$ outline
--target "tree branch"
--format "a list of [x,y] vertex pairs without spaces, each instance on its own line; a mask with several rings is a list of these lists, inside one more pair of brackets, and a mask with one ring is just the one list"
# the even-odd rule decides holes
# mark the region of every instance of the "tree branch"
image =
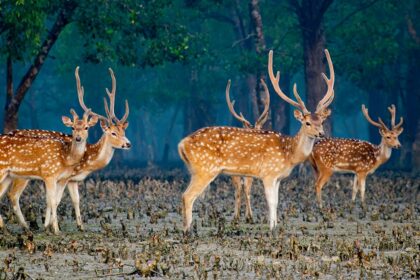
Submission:
[[204,12],[204,15],[209,18],[211,18],[215,20],[227,23],[233,25],[235,25],[235,22],[229,17],[219,13],[213,12]]
[[358,13],[363,11],[375,4],[375,3],[379,1],[380,0],[372,0],[372,1],[364,5],[362,5],[350,13],[346,16],[338,23],[329,30],[333,30],[335,29],[344,23],[352,17]]
[[70,21],[72,15],[77,5],[73,2],[67,2],[70,4],[64,6],[61,11],[60,11],[56,20],[43,43],[33,63],[28,70],[22,79],[16,91],[16,93],[13,99],[9,105],[9,110],[11,106],[17,111],[18,108],[28,90],[37,76],[55,42],[64,28]]

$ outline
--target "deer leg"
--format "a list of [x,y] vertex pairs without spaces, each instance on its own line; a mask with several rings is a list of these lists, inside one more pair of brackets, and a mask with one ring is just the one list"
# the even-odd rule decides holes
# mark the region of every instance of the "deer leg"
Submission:
[[183,204],[183,219],[184,233],[188,233],[192,222],[192,210],[194,202],[196,199],[214,179],[218,174],[192,174],[191,180],[189,186],[183,194],[182,198]]
[[75,212],[76,218],[76,222],[79,229],[79,230],[83,231],[85,229],[84,228],[81,216],[79,203],[80,201],[80,199],[78,187],[78,183],[76,182],[69,182],[67,185],[68,190],[72,201]]
[[238,176],[231,176],[232,182],[235,188],[235,202],[234,217],[234,221],[239,221],[240,219],[241,200],[242,190],[242,181],[241,183],[242,178]]
[[322,172],[324,173],[318,172],[319,175],[316,182],[316,195],[319,208],[322,208],[323,206],[322,196],[322,192],[321,192],[323,187],[328,181],[332,174],[332,172]]
[[272,230],[276,227],[277,223],[277,214],[278,196],[278,192],[280,181],[275,178],[265,178],[263,181],[265,194],[269,212],[269,221],[270,229]]
[[[11,182],[11,178],[6,175],[8,174],[3,174],[1,175],[0,176],[0,199],[2,198],[8,189]],[[4,228],[4,222],[2,217],[0,214],[0,228]]]
[[352,200],[354,204],[357,195],[358,189],[358,175],[355,175],[354,178],[353,184],[352,195]]
[[47,211],[48,213],[48,208],[50,209],[50,213],[51,217],[49,218],[47,222],[47,216],[46,219],[45,224],[44,224],[47,229],[50,224],[53,228],[54,235],[59,233],[59,230],[57,216],[57,182],[53,179],[48,179],[46,180],[45,181],[46,190],[47,202]]
[[253,181],[253,178],[251,177],[244,177],[244,187],[246,202],[246,221],[249,223],[253,223],[253,214],[251,206],[251,189]]
[[361,195],[362,207],[365,208],[365,190],[366,176],[364,175],[358,176],[359,180],[358,181]]
[[13,208],[14,213],[17,217],[19,222],[24,229],[29,229],[29,227],[23,215],[21,210],[19,201],[21,195],[27,186],[29,182],[29,180],[25,179],[14,179],[12,183],[12,187],[10,189],[8,193],[8,196]]

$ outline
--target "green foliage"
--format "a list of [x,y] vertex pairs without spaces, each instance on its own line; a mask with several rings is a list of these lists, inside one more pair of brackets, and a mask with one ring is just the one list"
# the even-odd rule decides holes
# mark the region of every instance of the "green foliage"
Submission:
[[24,60],[32,57],[40,46],[42,41],[42,37],[45,33],[44,25],[48,15],[47,14],[49,3],[51,1],[37,0],[1,0],[0,5],[0,53],[9,55],[16,60]]

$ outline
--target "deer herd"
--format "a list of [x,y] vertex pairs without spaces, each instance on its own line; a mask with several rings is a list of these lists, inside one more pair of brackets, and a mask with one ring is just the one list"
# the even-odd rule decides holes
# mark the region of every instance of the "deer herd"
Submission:
[[[264,110],[253,126],[241,113],[237,113],[230,98],[230,80],[228,81],[225,94],[228,107],[233,117],[243,124],[243,128],[220,126],[202,128],[181,140],[178,146],[179,155],[186,165],[191,176],[190,182],[182,197],[183,228],[185,233],[189,232],[191,226],[193,205],[196,199],[219,174],[229,174],[235,187],[235,201],[234,220],[240,219],[241,195],[244,190],[246,201],[246,220],[251,222],[253,218],[251,206],[251,187],[254,177],[262,180],[268,208],[268,217],[270,229],[275,229],[277,222],[278,193],[281,180],[289,176],[295,166],[308,160],[312,166],[316,177],[315,184],[316,196],[319,206],[322,207],[321,190],[334,172],[350,172],[355,174],[353,186],[352,198],[354,202],[358,191],[364,204],[365,196],[365,184],[367,175],[372,173],[390,158],[392,149],[401,147],[398,137],[402,132],[403,117],[396,125],[396,108],[392,104],[388,109],[391,115],[391,124],[389,128],[379,117],[377,121],[372,120],[366,107],[362,104],[362,112],[369,123],[377,127],[382,138],[380,145],[354,139],[324,138],[323,122],[332,114],[329,106],[334,98],[335,73],[329,52],[325,50],[330,76],[322,75],[327,87],[326,93],[317,106],[315,112],[311,112],[307,109],[294,84],[293,89],[294,100],[286,95],[280,87],[280,72],[274,74],[273,65],[273,50],[268,53],[268,75],[274,90],[283,100],[295,107],[294,116],[301,124],[299,131],[293,136],[283,135],[277,132],[262,129],[269,116],[270,98],[269,90],[263,78],[261,82],[264,90]],[[19,222],[25,229],[29,229],[20,208],[19,199],[31,179],[43,180],[46,193],[45,229],[51,228],[54,233],[59,233],[57,214],[57,207],[67,186],[75,210],[77,226],[80,230],[84,229],[80,211],[78,182],[82,181],[91,173],[107,166],[112,159],[115,149],[129,149],[131,144],[124,134],[128,126],[129,105],[125,100],[125,115],[120,119],[116,117],[114,109],[115,105],[116,81],[113,71],[109,69],[112,82],[112,91],[106,90],[107,96],[104,100],[105,116],[94,112],[84,104],[84,89],[80,81],[78,66],[75,71],[76,84],[79,103],[84,112],[81,119],[73,108],[70,112],[72,117],[62,116],[63,125],[72,128],[72,135],[67,135],[56,131],[38,130],[16,130],[0,136],[0,198],[7,194]],[[89,128],[96,125],[99,120],[103,134],[96,144],[87,143]],[[5,226],[0,215],[0,229]]]

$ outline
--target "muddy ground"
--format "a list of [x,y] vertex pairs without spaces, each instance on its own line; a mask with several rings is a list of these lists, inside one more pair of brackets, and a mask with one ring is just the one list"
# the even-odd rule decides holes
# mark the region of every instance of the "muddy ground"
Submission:
[[[125,279],[148,277],[179,279],[308,279],[312,278],[329,279],[361,278],[366,279],[420,278],[420,176],[406,173],[382,172],[369,177],[367,181],[367,210],[363,212],[358,201],[353,207],[351,198],[352,175],[335,175],[323,191],[325,206],[322,212],[316,207],[312,172],[295,172],[281,183],[279,195],[279,225],[274,234],[268,230],[266,215],[267,211],[261,183],[254,180],[252,202],[254,213],[254,224],[246,224],[244,217],[238,224],[232,223],[234,200],[234,190],[228,177],[219,177],[195,204],[193,237],[185,240],[181,230],[180,197],[188,182],[188,176],[180,170],[162,172],[157,170],[122,170],[104,172],[93,176],[80,187],[82,212],[85,222],[85,232],[78,231],[74,220],[73,209],[67,192],[59,208],[61,235],[57,236],[46,233],[41,229],[26,233],[17,225],[6,197],[0,204],[0,210],[7,223],[8,231],[0,234],[0,279],[23,277],[30,279],[90,279],[94,278]],[[42,214],[45,204],[45,193],[40,183],[34,183],[23,194],[21,202],[25,216],[35,225],[42,226]]]

